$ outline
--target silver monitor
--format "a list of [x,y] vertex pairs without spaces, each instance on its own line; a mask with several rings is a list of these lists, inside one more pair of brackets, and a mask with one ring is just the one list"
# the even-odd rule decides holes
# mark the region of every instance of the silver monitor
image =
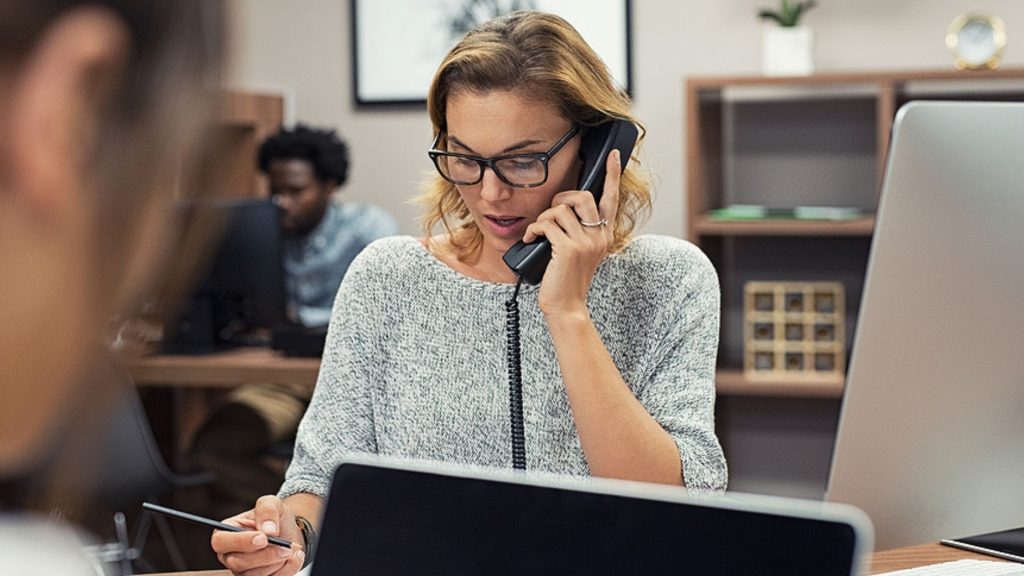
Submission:
[[897,114],[844,398],[826,498],[866,510],[875,527],[877,550],[1024,525],[1024,103],[912,102]]

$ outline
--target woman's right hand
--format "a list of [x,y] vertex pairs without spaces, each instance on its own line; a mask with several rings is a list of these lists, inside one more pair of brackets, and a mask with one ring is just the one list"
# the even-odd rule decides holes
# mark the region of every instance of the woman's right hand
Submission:
[[[291,576],[301,569],[305,559],[303,536],[296,523],[294,515],[280,498],[268,495],[258,499],[253,509],[225,520],[227,524],[238,526],[246,530],[242,532],[214,531],[210,541],[219,561],[234,574],[241,576]],[[268,543],[268,536],[279,537],[293,542],[291,549]]]

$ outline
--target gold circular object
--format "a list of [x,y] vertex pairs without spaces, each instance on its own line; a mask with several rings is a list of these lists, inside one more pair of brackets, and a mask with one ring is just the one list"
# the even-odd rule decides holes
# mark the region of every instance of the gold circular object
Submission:
[[969,12],[957,16],[948,27],[945,42],[954,55],[954,65],[959,69],[994,69],[998,67],[1007,42],[1005,25],[1002,19],[997,16],[981,12]]

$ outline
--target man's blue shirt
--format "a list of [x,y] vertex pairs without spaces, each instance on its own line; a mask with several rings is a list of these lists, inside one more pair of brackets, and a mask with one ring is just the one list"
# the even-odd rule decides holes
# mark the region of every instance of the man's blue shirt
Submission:
[[307,326],[325,326],[329,323],[333,302],[339,286],[351,262],[368,244],[379,238],[397,234],[397,223],[384,209],[373,205],[349,203],[332,200],[318,226],[309,234],[300,239],[286,239],[284,249],[284,264],[289,318]]

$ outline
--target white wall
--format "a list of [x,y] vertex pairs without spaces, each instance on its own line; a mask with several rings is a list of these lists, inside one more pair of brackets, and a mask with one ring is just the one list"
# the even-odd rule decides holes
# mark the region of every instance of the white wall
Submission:
[[[423,108],[356,110],[351,88],[350,1],[340,0],[230,0],[229,5],[231,24],[229,85],[243,89],[283,92],[290,97],[288,120],[336,127],[351,145],[353,164],[350,180],[343,193],[352,200],[377,202],[393,212],[406,233],[417,234],[418,207],[407,203],[431,166],[424,152],[430,143],[430,127]],[[760,7],[774,5],[774,0],[689,1],[673,0],[633,0],[633,77],[636,112],[649,128],[645,157],[656,178],[655,212],[645,231],[680,236],[684,235],[684,122],[683,81],[686,76],[755,74],[759,72],[761,23],[754,16]],[[951,58],[943,42],[946,27],[959,12],[981,9],[1001,16],[1006,22],[1009,39],[1003,67],[1024,66],[1024,0],[821,0],[804,22],[814,30],[817,71],[865,71],[885,69],[951,69]]]

